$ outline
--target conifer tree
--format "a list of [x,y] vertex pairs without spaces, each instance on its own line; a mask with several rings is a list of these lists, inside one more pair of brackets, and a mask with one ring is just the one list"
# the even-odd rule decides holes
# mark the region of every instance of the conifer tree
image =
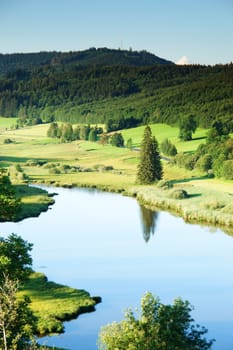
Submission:
[[146,126],[141,146],[140,157],[140,162],[138,168],[137,179],[140,184],[149,184],[161,179],[163,171],[162,170],[162,166],[160,156],[158,150],[158,143],[154,136],[152,136],[151,129],[149,126]]

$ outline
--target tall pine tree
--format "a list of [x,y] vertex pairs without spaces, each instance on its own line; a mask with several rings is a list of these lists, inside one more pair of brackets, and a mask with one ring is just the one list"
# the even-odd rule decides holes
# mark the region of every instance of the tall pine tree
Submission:
[[138,168],[137,179],[140,184],[149,184],[161,179],[163,174],[162,165],[160,157],[158,150],[158,143],[154,136],[152,136],[151,128],[148,126],[146,126],[141,146],[140,157],[140,162]]

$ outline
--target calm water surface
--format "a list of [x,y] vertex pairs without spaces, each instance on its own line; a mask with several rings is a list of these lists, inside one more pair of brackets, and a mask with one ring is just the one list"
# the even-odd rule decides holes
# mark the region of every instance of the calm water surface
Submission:
[[32,255],[35,270],[44,272],[51,280],[78,288],[86,289],[92,295],[102,296],[102,303],[98,305],[94,313],[81,315],[77,320],[65,323],[66,333],[59,336],[43,338],[43,343],[73,350],[95,350],[99,330],[101,326],[122,319],[124,310],[129,306],[135,308],[140,305],[140,299],[147,290],[160,297],[162,303],[171,303],[175,297],[179,296],[190,301],[195,307],[193,314],[195,320],[209,329],[208,338],[216,338],[213,350],[233,350],[233,239],[221,231],[184,223],[184,221],[165,212],[154,212],[139,206],[136,200],[118,195],[91,190],[75,189],[70,190],[48,188],[49,192],[56,192],[60,195],[55,197],[56,203],[48,212],[41,214],[39,218],[27,219],[19,223],[8,223],[0,224],[1,235],[6,236],[13,231],[34,244]]

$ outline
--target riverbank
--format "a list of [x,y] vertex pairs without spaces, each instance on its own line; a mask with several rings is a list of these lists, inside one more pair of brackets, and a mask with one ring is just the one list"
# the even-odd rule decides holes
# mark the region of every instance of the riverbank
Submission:
[[[76,187],[89,187],[136,197],[144,204],[152,208],[166,210],[182,217],[187,221],[220,227],[228,231],[233,229],[233,182],[216,179],[210,179],[196,170],[190,171],[173,166],[163,160],[164,174],[164,179],[172,184],[173,188],[166,189],[156,185],[144,186],[135,185],[139,153],[126,148],[119,148],[108,145],[103,146],[95,142],[77,141],[66,143],[60,143],[55,139],[47,138],[48,124],[23,129],[4,132],[1,136],[3,140],[6,136],[14,141],[11,145],[1,144],[1,151],[4,155],[1,159],[0,166],[8,166],[19,164],[32,183],[71,188]],[[181,142],[177,140],[178,129],[170,127],[169,132],[180,151],[193,152],[203,140],[198,138],[189,142]],[[139,130],[130,129],[125,132],[124,136],[128,138],[132,134],[134,142],[139,143],[143,127]],[[32,196],[28,196],[25,208],[24,215],[35,216],[28,212],[32,207]],[[187,197],[182,199],[176,198],[173,190],[187,191]],[[154,125],[154,129],[158,131],[158,137],[163,138],[165,126]],[[44,211],[50,206],[45,203]],[[203,129],[198,132],[203,136]]]
[[20,199],[21,203],[21,208],[16,217],[15,221],[17,222],[27,218],[33,217],[37,217],[43,212],[47,211],[55,202],[54,198],[55,194],[54,193],[50,194],[46,191],[40,188],[32,186],[29,186],[25,184],[16,184],[14,185],[16,197]]
[[[233,235],[233,186],[229,186],[214,179],[202,178],[195,178],[185,179],[181,181],[173,180],[161,182],[169,183],[169,187],[158,184],[143,186],[139,185],[121,186],[113,185],[113,183],[100,183],[94,180],[97,178],[92,173],[92,181],[85,182],[81,181],[76,183],[67,181],[65,183],[58,180],[42,181],[43,184],[67,188],[83,187],[99,189],[99,190],[122,194],[127,196],[134,197],[143,205],[153,210],[164,210],[181,217],[187,222],[220,228],[228,234]],[[185,197],[178,195],[184,192],[186,193]]]
[[31,302],[30,306],[38,320],[37,327],[37,332],[39,336],[42,336],[54,334],[58,334],[64,332],[64,326],[62,322],[77,318],[81,314],[95,311],[95,306],[102,301],[100,297],[91,297],[89,293],[84,290],[76,289],[49,281],[48,281],[46,276],[42,273],[31,273],[29,280],[24,285],[19,294],[19,299],[22,294],[26,294],[30,298]]

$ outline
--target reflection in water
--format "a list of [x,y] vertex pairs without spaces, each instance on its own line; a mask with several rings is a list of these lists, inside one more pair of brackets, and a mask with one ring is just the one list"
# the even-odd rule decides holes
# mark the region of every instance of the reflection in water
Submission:
[[158,212],[149,209],[142,205],[140,205],[141,218],[141,222],[143,227],[143,235],[145,242],[148,242],[150,239],[151,235],[154,235],[156,226],[156,222],[158,218]]

